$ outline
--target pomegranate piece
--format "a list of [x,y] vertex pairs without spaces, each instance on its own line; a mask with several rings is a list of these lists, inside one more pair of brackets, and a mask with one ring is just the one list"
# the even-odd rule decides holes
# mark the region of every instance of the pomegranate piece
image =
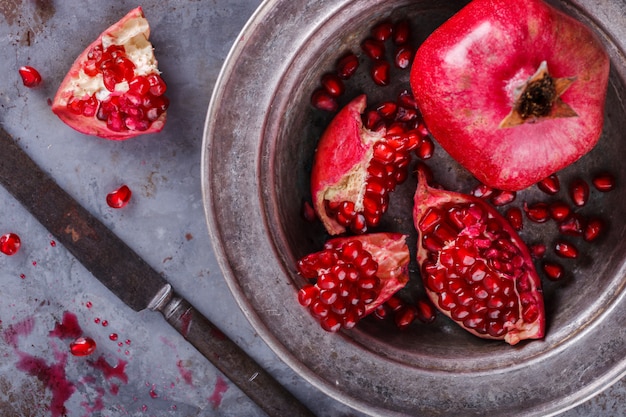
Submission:
[[52,111],[65,123],[79,132],[114,140],[123,140],[143,134],[159,132],[164,128],[169,101],[165,95],[166,85],[161,77],[151,43],[149,41],[150,28],[141,7],[132,10],[119,21],[108,28],[77,57],[58,89],[52,104]]
[[42,78],[40,74],[34,67],[30,66],[21,66],[18,71],[22,79],[23,85],[29,88],[33,88],[38,86],[42,83]]
[[127,185],[122,185],[122,186],[108,194],[106,198],[107,205],[112,208],[118,209],[126,206],[130,200],[132,193],[130,189]]
[[[322,251],[304,256],[297,263],[298,274],[311,281],[298,291],[298,300],[301,305],[307,308],[314,318],[318,320],[323,329],[330,332],[352,328],[364,317],[373,312],[377,315],[386,314],[378,309],[391,297],[408,282],[408,265],[410,257],[405,235],[390,233],[378,233],[354,237],[336,238],[327,241]],[[405,317],[401,323],[408,325],[409,317]]]
[[413,61],[410,83],[428,129],[445,150],[480,181],[494,188],[513,191],[524,189],[573,163],[595,146],[602,132],[609,71],[609,58],[598,38],[583,24],[539,0],[518,1],[500,0],[474,0],[433,32],[419,48]]
[[512,345],[524,339],[538,339],[544,336],[545,318],[541,282],[533,264],[528,248],[503,216],[483,200],[473,196],[432,188],[426,182],[421,166],[418,170],[418,186],[415,194],[413,215],[415,227],[419,234],[417,254],[426,291],[433,304],[444,314],[468,331],[482,338],[503,340]]
[[315,212],[330,235],[337,235],[350,230],[355,233],[364,233],[371,228],[378,225],[382,216],[388,209],[390,193],[407,178],[411,152],[415,150],[421,140],[420,134],[414,130],[405,131],[402,127],[395,125],[375,131],[368,130],[364,125],[361,115],[366,108],[366,95],[360,95],[337,113],[323,134],[318,144],[311,174],[311,193]]
[[17,234],[13,233],[8,233],[0,236],[0,252],[6,255],[11,256],[18,252],[21,246],[21,242],[20,238]]

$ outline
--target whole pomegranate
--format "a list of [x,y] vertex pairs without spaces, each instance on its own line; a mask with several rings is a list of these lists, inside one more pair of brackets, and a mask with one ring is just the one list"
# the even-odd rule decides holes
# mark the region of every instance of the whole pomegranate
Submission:
[[494,188],[512,191],[524,189],[574,162],[594,147],[602,131],[605,99],[609,72],[609,59],[600,42],[589,29],[579,22],[539,0],[512,1],[508,0],[474,0],[432,33],[418,49],[411,71],[410,83],[428,129],[445,150],[480,181]]
[[167,86],[161,77],[149,38],[150,29],[141,7],[132,10],[119,21],[106,30],[78,56],[60,86],[53,100],[52,111],[65,123],[81,133],[116,140],[124,140],[141,134],[159,132],[164,126],[169,101],[164,95]]
[[326,242],[323,250],[305,256],[296,263],[299,274],[311,282],[301,288],[298,294],[299,303],[308,309],[326,331],[335,332],[342,328],[349,329],[355,326],[359,320],[372,312],[405,286],[409,279],[408,268],[410,257],[405,235],[394,233],[374,233],[351,237],[334,238]]
[[541,282],[533,264],[529,250],[510,224],[491,206],[477,197],[433,188],[428,185],[423,168],[418,167],[418,185],[414,199],[414,222],[418,235],[417,260],[420,266],[425,289],[430,299],[440,311],[470,332],[480,337],[490,339],[501,339],[513,345],[524,339],[538,339],[544,336],[545,318]]
[[314,210],[330,235],[338,235],[349,230],[355,233],[365,233],[369,228],[377,226],[389,203],[389,194],[399,184],[406,180],[411,159],[411,152],[419,146],[422,136],[417,128],[407,128],[399,123],[387,128],[383,124],[376,132],[365,127],[361,116],[367,105],[366,95],[360,95],[339,111],[327,127],[317,146],[311,176],[311,190]]

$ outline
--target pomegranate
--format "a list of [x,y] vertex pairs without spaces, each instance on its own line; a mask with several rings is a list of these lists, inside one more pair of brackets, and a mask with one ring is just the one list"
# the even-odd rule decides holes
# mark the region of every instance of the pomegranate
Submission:
[[494,188],[512,191],[524,189],[574,162],[593,148],[599,139],[603,126],[604,106],[609,74],[609,58],[596,36],[581,23],[539,0],[516,1],[502,0],[474,0],[432,33],[417,50],[411,70],[410,83],[427,127],[445,150],[481,182]]
[[389,194],[408,177],[408,166],[411,160],[411,154],[419,145],[423,136],[417,128],[406,130],[400,125],[382,123],[378,131],[371,131],[364,126],[361,115],[366,107],[366,95],[360,95],[337,113],[324,132],[318,144],[311,174],[311,191],[315,212],[330,235],[342,234],[349,229],[355,233],[364,233],[370,228],[378,225],[382,215],[386,212],[389,202]]
[[18,70],[23,82],[24,86],[29,88],[33,88],[38,86],[42,83],[42,78],[40,74],[34,67],[30,66],[22,66]]
[[311,313],[326,331],[335,332],[342,328],[348,329],[353,327],[365,316],[374,311],[408,283],[408,265],[410,257],[405,235],[394,233],[376,233],[352,237],[335,238],[327,241],[322,251],[306,255],[297,262],[297,269],[300,275],[312,282],[299,289],[298,298],[301,305],[308,308]]
[[414,199],[414,223],[419,236],[417,254],[426,291],[430,299],[440,311],[470,332],[482,338],[503,340],[512,345],[524,339],[538,339],[544,336],[545,318],[541,283],[527,247],[504,217],[482,199],[473,196],[432,188],[427,183],[423,168],[418,167],[418,185]]
[[149,38],[150,29],[141,7],[132,10],[124,17],[106,30],[78,56],[60,86],[52,103],[52,111],[65,123],[79,132],[114,140],[123,140],[142,134],[158,132],[164,127],[169,100],[165,97],[166,85],[161,77]]

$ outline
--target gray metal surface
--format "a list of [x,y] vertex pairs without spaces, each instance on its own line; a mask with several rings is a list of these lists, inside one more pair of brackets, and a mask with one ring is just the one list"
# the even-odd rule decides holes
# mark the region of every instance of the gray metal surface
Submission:
[[[295,259],[319,248],[325,236],[319,225],[308,224],[300,215],[302,200],[308,198],[308,171],[316,143],[328,118],[310,108],[309,98],[323,74],[347,48],[356,51],[374,23],[382,18],[410,17],[418,43],[465,2],[366,1],[266,2],[259,10],[231,54],[216,87],[207,121],[207,141],[203,158],[207,214],[218,257],[240,306],[264,339],[295,369],[326,393],[366,413],[378,415],[554,415],[574,406],[623,376],[626,370],[625,328],[620,324],[626,318],[624,260],[624,193],[618,193],[605,200],[595,200],[595,208],[610,218],[611,232],[600,246],[584,246],[586,263],[576,265],[576,277],[568,286],[546,285],[545,292],[548,308],[548,334],[545,340],[511,348],[503,344],[487,343],[472,337],[443,319],[430,326],[417,325],[404,334],[372,320],[365,320],[357,329],[341,334],[325,334],[298,304],[293,294],[303,282],[294,271]],[[596,4],[563,1],[557,5],[591,25],[605,42],[614,62],[603,143],[591,154],[559,175],[565,184],[575,176],[605,167],[615,172],[621,182],[626,176],[626,170],[618,156],[625,153],[623,138],[626,109],[623,104],[626,75],[624,20],[626,4],[619,2]],[[441,151],[431,165],[439,182],[468,190],[472,180]],[[402,206],[389,212],[379,229],[413,234],[410,207]],[[377,102],[387,94],[373,88],[366,73],[348,86],[346,101],[363,91],[371,92],[370,101]],[[530,226],[522,233],[526,238],[551,242],[556,232]],[[387,88],[390,99],[406,85],[406,75]],[[397,191],[399,201],[410,201],[414,188],[409,185]],[[540,198],[533,189],[519,194],[520,202]],[[241,124],[240,113],[247,114],[246,122]]]
[[[163,273],[181,293],[321,416],[358,416],[362,415],[328,396],[296,374],[267,345],[249,323],[232,296],[216,260],[206,229],[200,183],[200,157],[203,125],[210,96],[223,61],[242,27],[260,2],[243,0],[185,1],[146,1],[141,3],[152,27],[152,38],[172,103],[166,128],[160,134],[132,139],[127,142],[111,142],[78,134],[64,125],[51,112],[47,103],[76,55],[107,26],[138,5],[133,2],[4,0],[0,2],[0,70],[0,123],[54,179],[122,238],[152,266]],[[4,189],[0,188],[0,234],[12,231],[22,236],[22,248],[14,257],[0,256],[0,416],[50,416],[55,391],[39,378],[48,369],[56,369],[75,390],[64,403],[69,417],[81,416],[263,416],[262,412],[163,321],[156,312],[136,313],[113,296],[57,243]],[[626,385],[622,381],[564,415],[570,417],[623,415],[626,401]],[[65,357],[70,339],[50,335],[67,311],[75,315],[84,334],[95,339],[99,347],[89,358]],[[105,195],[125,182],[134,192],[129,206],[117,211],[106,206]],[[27,63],[40,69],[45,83],[36,90],[26,90],[21,84],[16,69]],[[24,360],[34,358],[44,362],[38,373],[25,371]],[[100,357],[112,366],[118,365],[117,376],[106,373],[97,365]],[[613,13],[606,19],[618,19]]]

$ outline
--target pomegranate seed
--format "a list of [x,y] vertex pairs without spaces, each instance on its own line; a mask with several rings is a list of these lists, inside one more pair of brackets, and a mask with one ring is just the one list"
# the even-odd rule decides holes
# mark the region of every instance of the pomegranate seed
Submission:
[[571,183],[570,190],[570,196],[574,204],[579,207],[583,206],[587,203],[589,196],[589,186],[584,180],[580,179],[576,179]]
[[551,216],[555,221],[560,222],[564,220],[570,215],[571,211],[570,207],[565,203],[561,201],[556,201],[549,204],[548,208]]
[[377,40],[383,42],[392,37],[394,27],[392,23],[388,21],[384,21],[377,24],[372,28],[371,33],[372,37]]
[[436,310],[432,303],[428,300],[424,299],[418,299],[416,303],[417,311],[417,317],[421,322],[426,323],[430,323],[434,321],[436,317]]
[[42,78],[38,71],[34,67],[30,66],[23,66],[18,69],[20,75],[22,79],[23,85],[29,88],[33,88],[38,86],[42,83]]
[[417,110],[418,108],[417,102],[416,102],[414,97],[411,91],[405,89],[399,93],[397,101],[399,105],[403,107],[412,109]]
[[142,96],[146,95],[150,90],[150,84],[145,76],[139,75],[131,80],[129,83],[129,91],[134,92]]
[[405,305],[403,301],[398,297],[394,295],[387,300],[385,304],[392,312],[396,312],[402,308]]
[[517,207],[512,207],[506,210],[505,216],[514,229],[518,231],[522,230],[523,226],[523,218],[521,209]]
[[340,77],[337,75],[328,73],[322,76],[321,83],[327,93],[332,97],[338,97],[343,94],[345,89],[344,84]]
[[417,317],[418,313],[417,308],[412,305],[405,305],[397,310],[394,314],[394,321],[397,327],[401,330],[406,329],[409,325],[413,323]]
[[121,187],[107,195],[106,200],[109,207],[118,209],[123,207],[127,205],[132,195],[132,193],[128,186],[122,185]]
[[313,299],[317,298],[319,294],[319,290],[318,287],[309,284],[301,288],[298,293],[298,301],[302,306],[307,307],[312,303]]
[[547,221],[550,217],[550,212],[547,203],[541,202],[537,202],[539,203],[534,203],[530,205],[524,204],[524,210],[528,218],[532,221],[538,223],[542,223]]
[[578,257],[578,251],[576,247],[572,244],[564,241],[558,241],[555,246],[555,250],[558,255],[564,258],[574,259]]
[[370,38],[364,40],[361,44],[361,48],[364,53],[372,60],[377,61],[383,59],[385,55],[385,48],[384,44],[380,41]]
[[415,152],[418,157],[423,160],[430,159],[434,154],[434,143],[430,137],[424,137]]
[[393,32],[393,42],[397,45],[402,45],[408,42],[410,35],[410,25],[409,21],[405,19],[400,21],[396,23]]
[[338,104],[336,100],[324,89],[317,89],[313,94],[311,98],[311,104],[316,108],[323,111],[331,112],[335,112],[338,108]]
[[134,63],[128,59],[124,57],[119,57],[114,60],[119,72],[121,80],[131,81],[134,77],[134,73],[135,67]]
[[357,70],[359,66],[359,62],[358,58],[355,54],[350,52],[338,60],[336,66],[337,70],[337,74],[340,78],[344,79],[348,79],[352,77]]
[[96,342],[92,338],[88,337],[80,337],[75,340],[71,342],[69,347],[72,355],[82,357],[91,355],[96,349]]
[[516,192],[512,191],[496,190],[494,194],[490,198],[491,203],[495,206],[502,206],[510,203],[514,201],[516,197]]
[[363,122],[366,128],[373,131],[377,131],[384,126],[384,122],[382,116],[377,110],[373,109],[365,112],[363,116]]
[[0,236],[0,251],[6,255],[11,256],[18,252],[21,246],[21,241],[18,235],[14,233],[8,233]]
[[307,200],[303,200],[301,208],[301,212],[302,218],[308,222],[314,222],[317,218],[317,216],[313,207],[311,203]]
[[164,94],[167,88],[165,82],[158,74],[154,74],[154,73],[147,76],[147,79],[150,85],[150,93],[156,96],[160,96]]
[[559,231],[565,235],[576,236],[581,236],[584,231],[584,219],[580,215],[576,214],[572,214],[559,224]]
[[536,244],[532,245],[529,248],[531,255],[534,259],[539,259],[543,257],[544,256],[547,249],[545,244],[541,243]]
[[560,264],[552,262],[545,262],[542,266],[543,270],[547,277],[549,279],[553,281],[558,281],[563,277],[564,273],[564,269]]
[[557,194],[560,190],[560,182],[556,174],[553,174],[548,177],[544,179],[537,184],[539,189],[547,194],[552,195]]
[[615,186],[615,179],[613,175],[609,173],[602,173],[595,176],[592,180],[594,187],[599,191],[603,192],[607,192],[613,190]]
[[388,101],[384,102],[380,105],[376,109],[381,116],[386,119],[394,119],[398,107],[396,103],[391,101]]
[[388,308],[387,308],[385,304],[381,304],[383,305],[380,305],[375,309],[373,313],[374,317],[380,320],[383,320],[387,318],[390,312]]
[[378,60],[374,62],[374,63],[371,69],[371,77],[376,84],[380,86],[387,86],[390,81],[390,75],[389,73],[390,69],[390,65],[388,61],[382,60]]
[[584,229],[583,235],[583,239],[586,241],[591,242],[595,240],[599,237],[601,233],[604,229],[604,223],[601,219],[593,218],[588,221]]
[[395,56],[394,61],[395,66],[400,69],[405,69],[409,67],[411,63],[411,60],[413,56],[413,49],[408,46],[402,46],[397,49]]
[[480,183],[472,190],[471,194],[476,197],[481,198],[489,198],[495,191],[494,189],[484,184]]

